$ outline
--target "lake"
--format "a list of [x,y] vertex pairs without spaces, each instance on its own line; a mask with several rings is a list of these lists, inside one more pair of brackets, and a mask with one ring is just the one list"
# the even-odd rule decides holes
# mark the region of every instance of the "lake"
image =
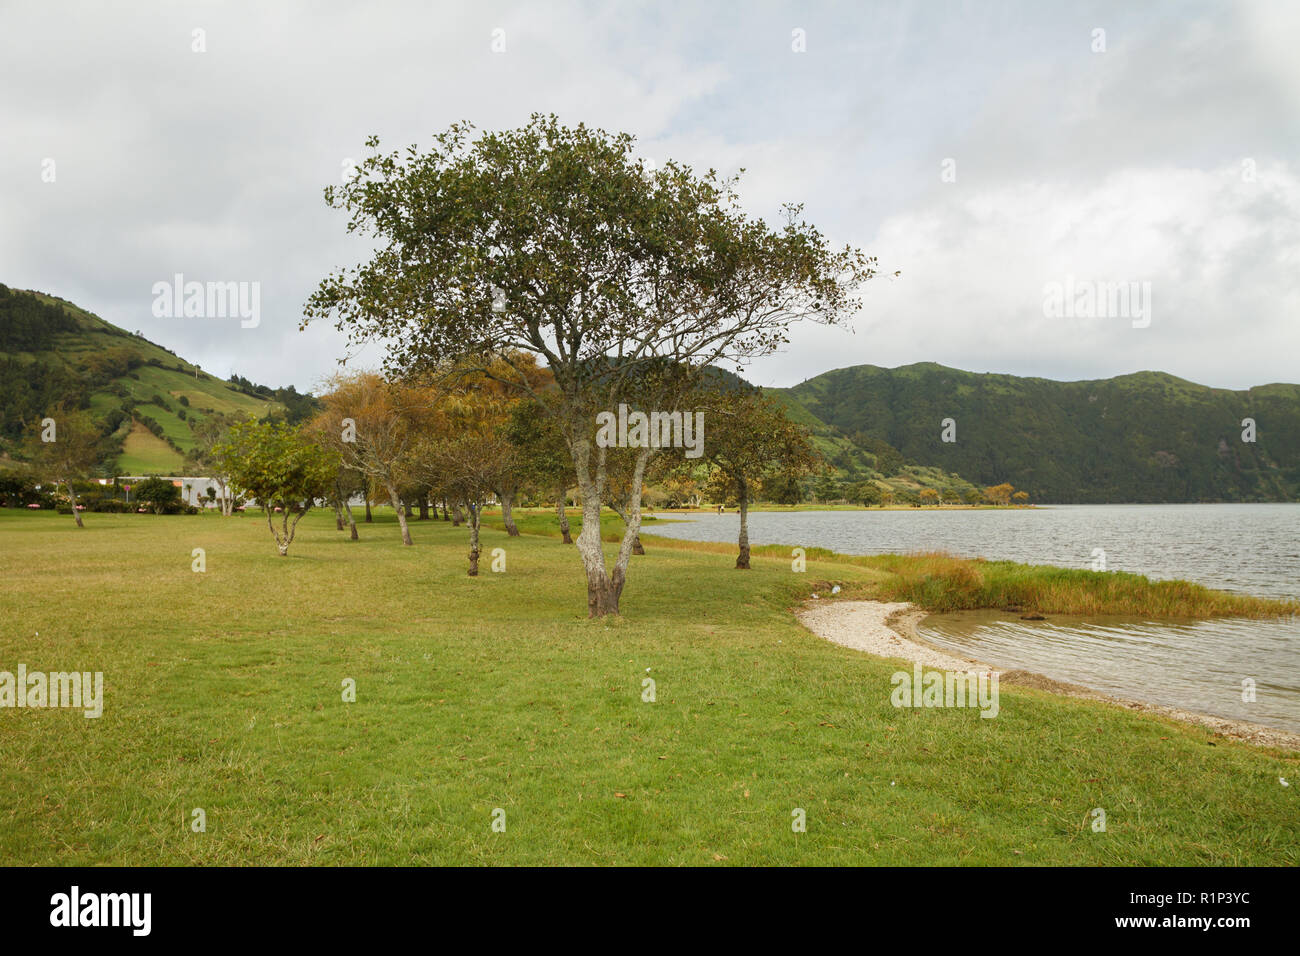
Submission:
[[[1300,504],[1219,504],[1211,505],[1081,505],[1002,510],[946,510],[932,509],[751,513],[750,542],[824,547],[847,555],[941,550],[964,556],[1089,569],[1103,551],[1106,569],[1188,580],[1211,587],[1263,596],[1300,598]],[[1300,731],[1300,620],[1262,621],[1221,620],[1181,623],[1113,619],[1090,621],[1053,615],[1046,622],[1026,622],[1000,612],[929,616],[918,629],[927,640],[1005,669],[1022,668],[1122,696]],[[646,528],[655,535],[701,541],[735,541],[739,519],[735,513],[682,516]],[[1255,681],[1256,701],[1242,702],[1242,680]]]

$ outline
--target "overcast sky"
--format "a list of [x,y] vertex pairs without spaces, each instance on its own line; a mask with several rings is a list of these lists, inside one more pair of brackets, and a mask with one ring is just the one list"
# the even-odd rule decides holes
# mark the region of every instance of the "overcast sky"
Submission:
[[[324,324],[297,331],[304,299],[331,269],[359,261],[366,252],[320,195],[375,132],[387,148],[422,143],[457,119],[488,129],[521,125],[534,110],[634,134],[644,156],[746,173],[739,191],[748,210],[773,218],[781,202],[796,201],[832,239],[860,246],[901,277],[872,281],[852,329],[796,327],[789,347],[747,370],[757,384],[789,386],[831,368],[933,361],[965,369],[1083,380],[1151,368],[1225,388],[1300,378],[1300,3],[852,3],[834,4],[359,3],[0,2],[0,283],[56,293],[225,377],[235,371],[260,383],[315,388],[344,352],[343,336]],[[153,284],[179,273],[194,281],[260,282],[261,323],[245,329],[237,318],[155,318]],[[1054,315],[1044,305],[1048,288],[1072,283],[1133,283],[1150,290],[1149,317]]]

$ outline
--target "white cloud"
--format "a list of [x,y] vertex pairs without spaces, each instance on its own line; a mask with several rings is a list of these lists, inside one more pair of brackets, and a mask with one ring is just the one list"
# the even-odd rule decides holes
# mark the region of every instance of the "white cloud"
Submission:
[[[1177,10],[1104,3],[1082,12],[1034,6],[991,12],[979,7],[814,10],[777,3],[740,15],[684,3],[645,8],[587,3],[466,5],[390,4],[353,8],[301,3],[258,5],[88,4],[8,6],[0,44],[0,282],[56,292],[223,375],[231,370],[266,383],[311,387],[332,370],[344,341],[327,326],[297,332],[301,305],[324,274],[363,255],[320,193],[374,131],[389,148],[421,141],[458,119],[489,129],[519,123],[535,110],[638,135],[643,154],[726,171],[747,167],[741,193],[748,208],[766,216],[793,200],[835,241],[859,244],[902,278],[871,283],[857,332],[801,327],[787,350],[751,369],[759,382],[784,385],[835,366],[923,361],[1064,377],[1092,377],[1154,366],[1197,380],[1236,384],[1296,378],[1296,155],[1300,155],[1300,69],[1291,47],[1296,6],[1190,4]],[[1041,316],[1042,283],[1064,275],[1152,281],[1156,313],[1150,329],[1054,323]],[[257,330],[150,316],[150,287],[178,271],[198,279],[261,281],[264,319]],[[1106,54],[1089,52],[1090,30],[1100,22],[1109,31]],[[808,30],[808,53],[789,51],[793,26]],[[1258,164],[1258,183],[1240,182],[1240,163],[1247,156]],[[939,183],[939,162],[957,159],[957,183]],[[44,156],[58,161],[57,183],[39,181]],[[189,51],[193,28],[206,29],[208,53]],[[506,53],[489,49],[495,27],[506,30]]]

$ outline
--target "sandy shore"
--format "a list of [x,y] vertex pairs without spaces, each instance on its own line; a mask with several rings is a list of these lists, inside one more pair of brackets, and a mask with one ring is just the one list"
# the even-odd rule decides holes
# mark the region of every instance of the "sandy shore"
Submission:
[[1300,751],[1300,735],[1271,727],[1113,696],[1023,670],[999,670],[984,662],[958,656],[928,643],[917,634],[916,626],[927,614],[911,604],[870,601],[835,601],[820,599],[808,603],[796,614],[801,623],[815,634],[829,641],[885,658],[900,659],[943,670],[980,673],[997,673],[1000,683],[1030,687],[1070,696],[1091,699],[1204,727],[1224,737],[1269,747]]

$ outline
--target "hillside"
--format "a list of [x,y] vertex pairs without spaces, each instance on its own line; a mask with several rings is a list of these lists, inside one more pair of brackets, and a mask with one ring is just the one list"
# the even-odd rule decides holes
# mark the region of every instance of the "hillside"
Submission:
[[[958,473],[981,486],[1006,481],[1029,492],[1032,501],[1069,503],[1297,500],[1300,496],[1300,384],[1270,384],[1242,391],[1209,388],[1160,372],[1143,372],[1095,381],[1064,382],[999,374],[968,373],[929,362],[892,369],[866,365],[830,371],[784,391],[788,398],[862,447],[885,441],[908,459]],[[956,420],[956,443],[941,441],[942,422],[946,417]],[[1257,423],[1256,442],[1243,442],[1241,420],[1250,417]]]
[[194,444],[192,429],[214,414],[260,417],[290,411],[281,397],[292,406],[304,398],[290,389],[276,393],[239,379],[229,382],[215,378],[161,346],[119,328],[65,300],[43,293],[12,290],[0,284],[0,458],[17,449],[25,431],[57,405],[64,404],[88,410],[104,432],[105,469],[119,473],[180,473],[184,455]]
[[[1208,388],[1159,372],[1143,372],[1103,380],[1070,382],[961,371],[928,362],[892,369],[863,365],[827,372],[790,389],[767,389],[784,404],[793,420],[807,426],[838,480],[813,487],[818,500],[842,498],[854,483],[871,480],[905,501],[924,488],[934,488],[948,501],[962,499],[971,488],[1009,482],[1038,502],[1087,503],[1300,500],[1300,384],[1270,384],[1242,391]],[[145,338],[128,332],[58,297],[0,287],[0,465],[17,456],[24,433],[60,403],[89,410],[103,431],[104,474],[180,473],[196,428],[213,415],[302,418],[311,413],[316,401],[289,388],[272,390],[236,376],[224,382]],[[1242,442],[1242,419],[1258,423],[1255,443]],[[942,421],[955,419],[957,442],[941,441]]]

